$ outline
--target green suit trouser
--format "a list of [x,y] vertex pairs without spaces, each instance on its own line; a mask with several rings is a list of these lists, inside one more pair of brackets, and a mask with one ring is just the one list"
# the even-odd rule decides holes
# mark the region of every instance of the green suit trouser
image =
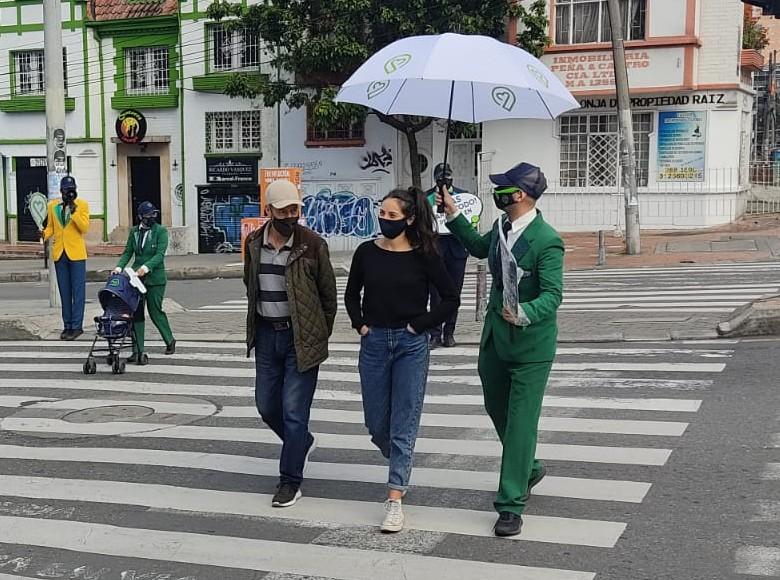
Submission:
[[149,286],[145,287],[147,291],[138,307],[134,320],[134,329],[136,341],[136,345],[135,352],[144,353],[145,322],[144,309],[146,308],[153,323],[159,332],[166,345],[171,344],[174,339],[167,316],[163,310],[163,301],[165,293],[166,285],[161,285]]
[[499,486],[494,505],[497,512],[510,512],[521,515],[526,505],[522,498],[527,494],[529,480],[537,475],[543,465],[535,457],[538,427],[544,393],[553,362],[509,363],[499,358],[491,338],[480,351],[478,367],[483,389],[486,410],[491,418],[503,446]]

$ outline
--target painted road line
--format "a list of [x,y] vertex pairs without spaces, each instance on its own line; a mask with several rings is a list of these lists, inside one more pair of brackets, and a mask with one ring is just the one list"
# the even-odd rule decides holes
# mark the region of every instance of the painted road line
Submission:
[[756,504],[755,513],[751,519],[752,522],[761,522],[780,523],[780,501],[774,500],[759,500]]
[[[700,307],[705,304],[710,305],[714,308],[735,307],[745,303],[740,301],[719,301],[707,299],[702,301],[688,301],[666,302],[660,301],[636,303],[629,301],[621,301],[612,307],[618,308],[622,305],[633,305],[637,308],[677,308]],[[560,309],[580,309],[587,308],[586,305],[579,304],[563,304]],[[610,305],[604,304],[594,304],[592,308],[606,308]]]
[[[239,428],[192,426],[178,426],[156,423],[122,422],[83,424],[77,424],[55,419],[7,417],[0,421],[0,429],[28,433],[35,433],[135,437],[278,444],[279,440],[272,431],[260,425],[256,428]],[[664,465],[673,450],[656,448],[598,446],[559,444],[538,444],[536,456],[540,459],[638,465]],[[502,447],[498,441],[487,440],[418,438],[416,444],[416,451],[420,453],[497,457],[502,456]],[[317,442],[319,448],[346,449],[372,451],[377,450],[367,436],[329,433],[317,433]]]
[[330,578],[340,580],[429,580],[434,577],[444,577],[450,580],[472,580],[476,578],[489,578],[493,580],[594,580],[594,573],[508,565],[476,561],[367,550],[212,535],[120,527],[103,524],[0,516],[0,542],[94,553],[110,556],[177,562]]
[[[247,386],[232,386],[206,383],[196,384],[116,380],[102,381],[91,379],[74,379],[38,378],[32,382],[26,379],[0,379],[0,389],[23,389],[30,392],[41,390],[67,390],[109,392],[156,395],[161,394],[175,395],[249,397],[254,397],[254,388]],[[586,389],[626,389],[630,390],[646,388],[687,392],[706,390],[712,386],[713,380],[663,379],[642,379],[615,377],[586,377],[569,376],[551,378],[547,388],[554,389],[563,388]],[[483,405],[482,395],[427,395],[425,401],[431,404],[454,404]],[[315,399],[328,400],[362,401],[360,393],[319,388],[315,392]],[[29,399],[36,399],[32,394]]]
[[[698,411],[703,401],[694,399],[588,397],[564,397],[549,395],[543,399],[543,407],[563,408],[629,410],[644,411],[683,412],[689,413]],[[436,395],[426,394],[425,401],[426,405],[483,406],[485,401],[481,395]],[[362,397],[357,393],[346,391],[334,391],[323,389],[314,394],[317,400],[362,401]],[[37,401],[60,401],[61,399],[42,398],[29,396],[0,396],[0,407],[9,407],[14,408]],[[249,398],[253,391],[244,387],[226,387],[237,391],[228,391],[225,395]],[[202,391],[196,392],[189,390],[187,394],[214,395],[213,391],[201,387]],[[116,404],[128,404],[127,399],[111,399]],[[183,414],[181,405],[176,404],[176,412]],[[148,404],[149,400],[138,400],[136,404]],[[80,399],[79,401],[94,402],[96,399]],[[170,392],[166,389],[167,394],[181,394]]]
[[[671,296],[660,296],[656,295],[642,296],[600,297],[576,298],[567,298],[563,300],[563,304],[583,304],[606,305],[609,303],[630,304],[635,304],[639,305],[649,302],[657,302],[662,305],[668,302],[673,302],[678,301],[684,298],[692,302],[711,304],[715,306],[723,305],[727,306],[739,301],[734,300],[735,296],[730,292],[728,296],[718,297],[709,295],[705,296],[681,296],[678,294]],[[741,296],[738,296],[746,300],[758,298],[765,295],[759,293]]]
[[780,463],[767,463],[761,475],[761,479],[768,480],[776,481],[780,481]]
[[[608,362],[595,361],[582,363],[554,363],[552,371],[614,371],[637,372],[692,373],[718,373],[723,371],[726,365],[721,363],[684,363],[680,362],[652,363]],[[181,376],[248,378],[255,378],[255,367],[221,367],[154,364],[147,366],[132,366],[132,374],[165,374]],[[40,361],[36,364],[16,363],[0,363],[0,372],[35,372],[82,373],[82,365],[69,363],[63,364],[57,361]],[[481,386],[480,377],[473,375],[429,375],[427,382]],[[325,381],[360,383],[360,375],[356,372],[320,371],[318,380]],[[104,374],[110,372],[106,364]]]
[[[0,487],[6,495],[35,499],[130,505],[167,510],[301,521],[310,524],[322,522],[352,526],[372,526],[377,524],[377,514],[381,508],[376,502],[345,500],[307,496],[304,503],[281,511],[271,506],[272,496],[258,493],[219,491],[186,487],[101,480],[71,479],[0,475]],[[607,548],[614,547],[626,527],[626,523],[545,516],[524,515],[523,534],[512,538],[519,540]],[[406,503],[404,509],[406,517],[405,528],[434,532],[458,534],[481,537],[493,537],[494,512],[423,506]]]
[[735,559],[735,570],[736,574],[756,576],[775,576],[780,575],[780,548],[776,547],[750,546],[743,546],[737,549]]
[[[279,469],[278,460],[232,455],[150,449],[9,446],[0,445],[0,457],[7,459],[156,466],[196,469],[238,474],[277,477]],[[651,483],[632,481],[574,478],[549,475],[534,488],[534,495],[561,497],[587,500],[641,503],[651,487]],[[448,489],[463,489],[494,492],[496,488],[498,474],[494,472],[415,467],[410,480],[414,486]],[[336,481],[362,482],[385,485],[387,480],[386,466],[344,463],[328,463],[308,461],[305,468],[306,478]]]
[[645,289],[616,291],[606,290],[570,291],[565,293],[567,297],[581,298],[658,296],[705,295],[717,295],[742,296],[746,294],[763,294],[776,290],[780,285],[776,284],[769,285],[756,285],[737,287],[726,287],[704,286],[697,287],[687,286],[670,289],[662,289],[663,287],[652,290]]

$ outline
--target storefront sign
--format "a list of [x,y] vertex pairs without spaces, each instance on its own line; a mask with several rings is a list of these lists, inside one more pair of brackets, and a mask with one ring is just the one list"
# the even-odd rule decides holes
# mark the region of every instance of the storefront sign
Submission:
[[262,168],[260,171],[260,185],[261,211],[264,212],[266,206],[265,197],[265,193],[269,184],[276,180],[283,179],[289,180],[299,188],[299,197],[300,193],[302,170],[298,167],[285,167],[281,168]]
[[[684,106],[697,105],[701,106],[710,105],[733,105],[736,103],[727,101],[725,93],[713,93],[707,94],[665,95],[645,97],[635,97],[631,98],[631,107],[634,109],[645,109],[674,106]],[[582,98],[579,102],[582,109],[617,109],[617,98]]]
[[115,126],[117,136],[121,142],[128,144],[137,144],[143,141],[147,130],[147,123],[143,114],[136,110],[128,109],[121,112],[118,117]]
[[706,113],[702,111],[689,111],[685,112],[669,111],[660,111],[659,115],[658,142],[658,181],[704,181],[706,130]]
[[219,157],[219,158],[206,158],[206,177],[208,183],[237,184],[257,184],[257,158],[243,158]]

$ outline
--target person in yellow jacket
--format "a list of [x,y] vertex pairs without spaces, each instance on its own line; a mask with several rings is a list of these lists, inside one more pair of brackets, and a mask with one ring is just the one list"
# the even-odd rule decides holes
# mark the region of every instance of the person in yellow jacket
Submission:
[[83,333],[83,322],[85,306],[86,274],[86,262],[87,256],[85,236],[89,228],[89,204],[85,201],[78,198],[76,180],[71,176],[65,176],[60,183],[61,200],[49,201],[47,221],[43,234],[44,241],[52,239],[50,257],[54,262],[61,301],[64,329],[60,336],[61,340],[74,340]]

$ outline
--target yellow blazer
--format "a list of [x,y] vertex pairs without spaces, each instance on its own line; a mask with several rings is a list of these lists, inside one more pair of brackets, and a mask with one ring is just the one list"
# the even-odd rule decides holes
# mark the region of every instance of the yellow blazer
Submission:
[[67,225],[63,227],[56,205],[60,205],[60,200],[49,201],[47,225],[43,232],[44,242],[53,236],[53,243],[51,251],[51,258],[55,261],[60,259],[64,250],[70,260],[74,261],[87,259],[85,236],[89,228],[89,206],[86,200],[75,199],[76,209]]

